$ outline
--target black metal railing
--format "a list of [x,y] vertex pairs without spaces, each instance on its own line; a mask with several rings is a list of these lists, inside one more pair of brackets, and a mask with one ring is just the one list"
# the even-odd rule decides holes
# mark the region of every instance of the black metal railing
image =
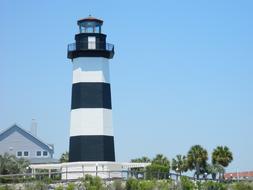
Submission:
[[114,51],[114,45],[112,44],[107,43],[91,42],[82,42],[80,43],[72,43],[68,45],[68,52],[70,52],[78,50],[101,50],[110,51]]

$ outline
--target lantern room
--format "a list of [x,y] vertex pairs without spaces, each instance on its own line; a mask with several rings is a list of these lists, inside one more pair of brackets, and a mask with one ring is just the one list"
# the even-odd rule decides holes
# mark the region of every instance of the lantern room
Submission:
[[79,27],[79,32],[82,33],[101,33],[101,27],[103,23],[103,21],[99,19],[95,18],[91,16],[88,17],[83,19],[78,20],[77,23]]
[[106,34],[103,34],[102,31],[103,20],[101,20],[90,16],[88,17],[83,19],[77,20],[77,24],[79,28],[79,33],[75,35],[75,43],[69,44],[68,47],[68,58],[73,59],[73,58],[82,57],[103,57],[111,59],[114,55],[114,47],[113,45],[106,42]]

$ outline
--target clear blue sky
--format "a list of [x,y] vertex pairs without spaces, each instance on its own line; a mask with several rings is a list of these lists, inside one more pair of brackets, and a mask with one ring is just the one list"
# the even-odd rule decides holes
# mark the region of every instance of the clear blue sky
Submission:
[[74,36],[78,31],[76,21],[91,14],[104,20],[103,32],[108,34],[108,42],[115,44],[116,55],[111,62],[111,77],[114,127],[117,161],[127,161],[133,158],[145,155],[151,157],[158,153],[163,153],[170,159],[179,153],[186,154],[191,145],[200,144],[210,152],[218,145],[228,145],[234,153],[234,160],[228,170],[253,170],[253,142],[252,138],[253,128],[253,1],[221,0],[143,1],[100,1],[96,0],[88,1],[37,1],[1,0],[0,5],[0,53],[1,57],[0,66],[0,128],[4,129],[16,122],[28,130],[33,117],[37,120],[39,136],[46,141],[55,144],[56,156],[68,149],[72,71],[71,61],[67,59],[67,44],[74,42]]

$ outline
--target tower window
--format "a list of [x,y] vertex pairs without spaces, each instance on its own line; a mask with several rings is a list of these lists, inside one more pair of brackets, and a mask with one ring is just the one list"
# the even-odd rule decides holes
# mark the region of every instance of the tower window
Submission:
[[88,37],[88,49],[96,49],[96,38],[97,37],[92,36]]

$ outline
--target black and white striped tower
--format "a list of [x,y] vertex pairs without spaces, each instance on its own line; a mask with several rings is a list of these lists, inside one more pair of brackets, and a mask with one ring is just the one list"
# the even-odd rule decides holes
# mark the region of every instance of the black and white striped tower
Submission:
[[68,45],[68,58],[72,60],[73,66],[73,80],[72,91],[71,114],[70,133],[69,156],[69,162],[84,161],[115,161],[114,140],[112,126],[112,115],[111,96],[109,70],[109,59],[113,58],[114,54],[114,46],[110,44],[106,43],[106,35],[101,32],[101,28],[103,21],[90,16],[87,18],[77,21],[80,33],[75,35],[75,39],[76,43]]

